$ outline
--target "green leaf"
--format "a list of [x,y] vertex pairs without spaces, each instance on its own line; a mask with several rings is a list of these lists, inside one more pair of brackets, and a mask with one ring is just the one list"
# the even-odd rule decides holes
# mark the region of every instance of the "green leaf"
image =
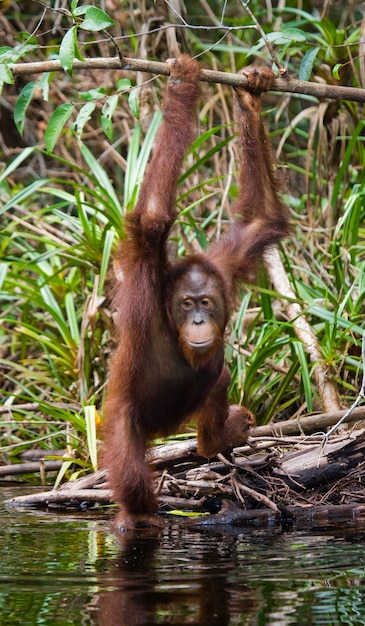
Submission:
[[18,154],[12,162],[10,162],[8,166],[1,172],[0,177],[0,184],[8,178],[23,162],[25,160],[34,153],[36,147],[26,147]]
[[21,91],[18,97],[15,105],[14,114],[14,121],[20,135],[23,136],[23,132],[24,128],[26,111],[32,99],[36,85],[37,84],[33,81],[24,86]]
[[131,91],[128,98],[128,103],[132,113],[137,120],[139,119],[139,109],[138,92],[137,88],[135,88],[131,90]]
[[75,57],[75,53],[77,46],[77,41],[76,37],[77,33],[77,26],[73,26],[66,34],[62,39],[59,51],[59,56],[61,64],[63,68],[66,72],[71,73]]
[[94,471],[97,471],[97,442],[96,429],[97,415],[95,406],[89,405],[84,407],[87,441],[88,449],[90,456],[90,460],[92,464]]
[[11,54],[13,49],[9,46],[0,46],[0,59],[3,57],[8,59]]
[[115,21],[111,18],[103,11],[96,7],[88,7],[85,13],[85,17],[79,27],[86,30],[94,32],[100,31],[106,29],[115,24]]
[[71,115],[73,110],[73,105],[69,103],[66,103],[59,106],[52,114],[48,122],[45,132],[44,138],[47,152],[52,152],[59,136],[65,124]]
[[82,100],[89,101],[93,100],[102,99],[105,97],[106,93],[105,88],[101,87],[100,87],[96,89],[90,89],[89,91],[85,92],[79,92],[79,96]]
[[117,106],[119,97],[117,95],[113,95],[108,98],[104,104],[101,115],[101,122],[103,130],[108,139],[112,140],[113,136],[113,132],[112,117],[113,116]]
[[104,284],[106,279],[107,273],[110,267],[110,260],[112,252],[113,244],[115,237],[115,232],[113,229],[105,230],[104,244],[102,248],[103,252],[102,259],[100,267],[100,279],[98,287],[98,296],[103,296],[104,292]]
[[337,63],[334,67],[332,71],[333,75],[337,80],[341,80],[340,71],[343,66],[343,64],[341,63]]
[[41,77],[38,83],[38,85],[42,92],[42,94],[44,101],[48,102],[49,90],[49,85],[51,77],[51,73],[49,72],[45,72]]
[[26,44],[28,46],[33,46],[34,48],[38,48],[38,41],[36,37],[28,32],[24,31],[19,31],[16,36],[16,40],[22,44]]
[[293,41],[302,42],[307,40],[307,36],[305,32],[297,28],[294,28],[291,27],[287,28],[283,28],[282,33],[283,38],[287,40]]
[[6,84],[14,84],[14,79],[11,71],[7,65],[5,64],[0,64],[0,95],[1,93],[4,82]]
[[9,210],[18,205],[25,199],[32,195],[43,185],[47,182],[47,179],[40,179],[35,181],[29,185],[13,196],[12,195],[11,199],[0,207],[0,215],[7,212]]
[[89,120],[94,110],[95,110],[96,104],[93,102],[89,102],[83,105],[78,114],[76,119],[72,125],[72,128],[75,132],[78,137],[81,137],[85,125]]
[[313,65],[316,57],[320,49],[319,47],[314,47],[307,51],[302,60],[299,71],[299,80],[308,81],[311,75],[313,69]]
[[116,87],[118,92],[123,91],[130,89],[131,85],[131,81],[129,79],[123,78],[119,80],[118,80],[116,84]]
[[80,5],[82,6],[77,6],[74,10],[72,9],[73,16],[75,17],[79,17],[85,14],[88,9],[93,8],[92,5]]
[[79,345],[80,339],[80,333],[78,323],[76,310],[75,305],[74,293],[70,293],[72,292],[66,294],[64,299],[67,316],[68,325],[69,327],[71,336],[75,343]]

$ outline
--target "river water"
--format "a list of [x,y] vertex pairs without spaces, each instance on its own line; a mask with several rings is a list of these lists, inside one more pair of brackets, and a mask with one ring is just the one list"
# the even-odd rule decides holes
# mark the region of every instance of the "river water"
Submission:
[[158,536],[141,535],[127,540],[114,536],[107,515],[84,512],[66,513],[6,507],[4,500],[28,491],[23,488],[0,488],[0,626],[56,625],[149,626],[160,624],[205,626],[270,625],[365,625],[365,529],[339,529],[318,533],[222,528],[218,531],[198,532],[187,529],[184,523],[172,518]]

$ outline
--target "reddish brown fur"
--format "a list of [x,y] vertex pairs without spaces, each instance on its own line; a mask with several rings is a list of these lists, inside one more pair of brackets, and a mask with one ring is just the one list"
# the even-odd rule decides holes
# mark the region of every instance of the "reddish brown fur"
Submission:
[[[122,507],[115,524],[120,528],[133,527],[141,514],[152,514],[158,509],[150,474],[144,459],[147,440],[157,433],[167,434],[175,431],[185,419],[195,417],[198,428],[198,449],[201,454],[209,457],[245,442],[253,419],[249,411],[239,405],[228,407],[227,392],[230,376],[223,362],[223,337],[238,280],[252,279],[256,265],[266,247],[280,240],[287,233],[287,212],[279,197],[267,136],[261,118],[261,91],[270,88],[273,78],[271,71],[245,70],[251,90],[237,89],[236,96],[242,153],[239,196],[232,210],[234,219],[230,231],[210,248],[207,255],[198,255],[171,266],[167,258],[166,242],[176,215],[174,204],[177,182],[184,154],[195,134],[200,66],[196,61],[185,55],[170,64],[170,77],[164,104],[164,120],[157,137],[155,151],[143,182],[136,208],[127,220],[128,239],[122,243],[118,261],[118,276],[123,277],[115,284],[115,305],[118,310],[116,325],[119,336],[118,348],[112,362],[105,406],[106,425],[104,462],[109,471],[109,478],[115,499]],[[199,319],[189,323],[200,323],[200,309],[204,323],[214,331],[201,334],[204,338],[214,333],[214,341],[201,356],[200,347],[180,347],[187,339],[178,335],[185,329],[178,331],[169,307],[173,296],[180,302],[178,288],[184,298],[185,275],[200,288],[200,283],[210,285],[208,296],[198,294],[196,303]],[[204,309],[210,297],[215,304]]]

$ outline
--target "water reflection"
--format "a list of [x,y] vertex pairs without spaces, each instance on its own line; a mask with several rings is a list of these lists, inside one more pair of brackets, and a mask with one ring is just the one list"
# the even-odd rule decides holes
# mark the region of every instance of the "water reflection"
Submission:
[[[217,537],[215,541],[207,541],[207,537],[172,528],[155,538],[135,538],[128,541],[123,541],[122,552],[112,565],[113,579],[116,589],[100,596],[100,613],[103,626],[109,625],[114,626],[124,623],[131,626],[155,623],[196,624],[203,626],[211,626],[229,624],[231,614],[243,616],[256,613],[260,605],[259,593],[242,582],[231,584],[230,579],[238,569],[237,537],[222,541],[222,537]],[[167,550],[174,561],[167,561],[163,554]]]
[[249,534],[241,532],[203,535],[172,527],[158,538],[137,538],[123,544],[122,553],[112,563],[113,590],[101,595],[99,600],[100,618],[102,626],[119,624],[138,625],[163,624],[188,624],[220,626],[235,624],[284,626],[294,624],[365,624],[365,578],[363,550],[364,537],[359,535],[348,537],[292,535],[267,536],[263,533]]
[[[82,513],[62,515],[56,512],[15,509],[6,509],[3,505],[0,509],[0,624],[49,625],[151,626],[155,624],[210,626],[262,625],[283,626],[295,624],[312,625],[365,625],[365,536],[358,532],[349,534],[340,528],[328,534],[284,533],[259,530],[252,531],[194,532],[173,521],[156,535],[142,534],[127,540],[116,537],[111,531],[107,516]],[[6,490],[4,497],[12,495]]]

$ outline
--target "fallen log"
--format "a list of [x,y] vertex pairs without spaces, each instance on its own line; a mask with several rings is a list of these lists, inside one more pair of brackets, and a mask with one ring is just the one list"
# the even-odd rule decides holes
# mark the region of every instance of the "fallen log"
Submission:
[[189,527],[199,529],[217,527],[224,525],[240,527],[249,525],[269,527],[275,526],[282,527],[292,527],[296,529],[310,529],[330,527],[341,527],[345,524],[349,527],[365,527],[365,504],[333,505],[315,505],[310,507],[288,506],[281,512],[276,512],[271,509],[259,509],[243,510],[230,501],[225,501],[220,512],[216,514],[192,520],[189,520]]

